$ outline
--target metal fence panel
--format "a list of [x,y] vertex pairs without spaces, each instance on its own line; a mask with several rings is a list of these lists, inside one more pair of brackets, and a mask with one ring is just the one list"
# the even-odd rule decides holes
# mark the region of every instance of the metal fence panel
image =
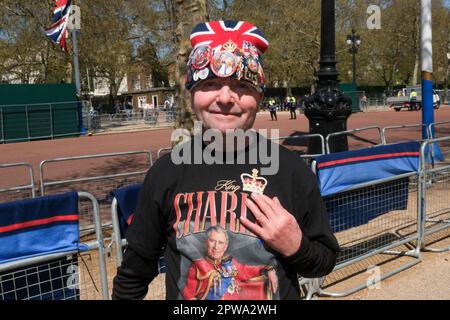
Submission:
[[33,198],[36,196],[35,191],[35,187],[33,169],[30,163],[14,163],[12,164],[0,164],[0,169],[12,169],[15,173],[15,177],[22,175],[18,170],[20,168],[24,168],[28,170],[27,180],[26,178],[28,184],[17,186],[0,186],[0,202],[4,202],[23,199],[29,198]]
[[[422,135],[422,131],[426,126],[423,124],[413,124],[409,125],[390,126],[382,128],[382,134],[383,144],[390,144],[403,142],[408,141],[423,141]],[[429,131],[430,130],[426,130],[426,139],[430,138]],[[397,134],[393,133],[391,133],[388,137],[387,132],[395,131]],[[404,134],[408,132],[408,137],[405,141]],[[398,132],[403,132],[403,135],[399,135]],[[416,128],[419,130],[414,130]]]
[[[329,134],[325,139],[326,153],[329,154],[331,149],[330,148],[330,140],[336,137],[341,135],[345,135],[348,137],[358,141],[356,145],[357,149],[362,148],[369,146],[374,146],[383,144],[383,140],[382,131],[379,126],[367,126],[369,127],[358,128],[345,131],[337,132]],[[378,130],[378,135],[375,141],[368,137],[360,136],[356,135],[356,133],[359,133],[370,130]],[[379,135],[379,140],[378,138]]]
[[80,101],[69,101],[67,102],[44,103],[34,104],[6,105],[0,105],[1,135],[0,143],[27,141],[39,139],[52,139],[60,137],[77,136],[80,134],[79,121],[79,104],[84,103]]
[[94,133],[102,131],[114,130],[114,129],[119,128],[123,130],[127,127],[142,128],[165,127],[169,127],[174,125],[176,117],[176,111],[171,109],[166,109],[162,107],[159,107],[154,109],[143,111],[142,112],[133,110],[125,111],[120,111],[111,114],[101,113],[99,111],[91,109],[90,111],[86,110],[83,113],[84,122],[87,127],[89,132]]
[[421,176],[422,194],[421,199],[423,202],[421,207],[423,211],[423,223],[421,233],[421,240],[422,249],[429,251],[440,252],[450,250],[450,247],[436,248],[431,243],[437,241],[434,237],[439,231],[445,231],[448,238],[450,225],[450,166],[448,162],[444,162],[436,166],[427,162],[429,149],[432,144],[437,144],[442,150],[442,146],[450,144],[450,136],[427,141],[422,144],[421,155]]
[[[90,155],[46,160],[41,162],[40,169],[41,195],[60,193],[69,191],[82,190],[93,194],[99,202],[101,219],[103,225],[110,225],[110,208],[112,200],[111,191],[121,187],[137,183],[142,183],[149,167],[153,164],[152,156],[150,151],[134,151],[130,152]],[[99,175],[94,172],[97,170],[89,170],[93,174],[80,177],[75,177],[71,175],[72,171],[71,166],[82,161],[92,161],[98,159],[99,172],[110,172],[114,170],[119,173],[103,174]],[[87,231],[92,230],[93,224],[93,217],[81,207],[80,219],[81,231]],[[58,178],[54,179],[47,178],[47,173],[51,171],[51,165],[58,165],[63,165],[67,171],[64,174],[65,179]],[[136,157],[140,157],[141,164],[139,164],[141,170],[126,172],[137,163]]]
[[[334,271],[326,278],[333,278],[339,270],[346,269],[346,278],[365,271],[365,269],[351,268],[347,271],[346,267],[353,266],[378,254],[384,254],[400,256],[409,256],[415,259],[391,271],[382,275],[380,281],[420,262],[420,252],[418,247],[411,246],[410,242],[419,240],[418,214],[418,182],[416,173],[411,173],[360,186],[356,186],[350,190],[340,193],[324,197],[325,202],[331,225],[341,248]],[[320,295],[327,296],[340,297],[349,295],[368,286],[366,282],[335,292],[327,291],[324,287],[326,279],[316,279],[316,284],[311,290]],[[404,246],[403,250],[399,251],[391,250]],[[326,282],[327,287],[334,284]]]
[[[325,140],[323,136],[319,134],[306,134],[304,135],[297,135],[281,137],[274,138],[268,139],[278,143],[295,153],[304,160],[309,167],[313,158],[317,156],[325,154]],[[310,139],[320,139],[321,147],[321,154],[308,154],[308,147]]]

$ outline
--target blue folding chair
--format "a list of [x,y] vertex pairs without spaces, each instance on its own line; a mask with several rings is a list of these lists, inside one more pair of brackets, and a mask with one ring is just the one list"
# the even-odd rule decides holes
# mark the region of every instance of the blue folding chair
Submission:
[[[113,199],[111,209],[114,241],[116,249],[116,263],[118,267],[121,265],[123,258],[123,250],[127,243],[125,237],[128,226],[130,224],[137,205],[138,198],[143,184],[135,184],[129,186],[117,189],[112,191]],[[165,265],[164,256],[161,256],[158,262],[158,267],[159,273],[165,273]],[[162,247],[162,252],[165,250]]]
[[[81,192],[71,192],[62,194],[10,202],[0,203],[0,300],[63,300],[67,299],[78,300],[82,295],[79,278],[78,253],[98,249],[98,258],[102,295],[102,299],[108,299],[108,290],[103,241],[97,200],[90,194]],[[81,199],[90,201],[93,207],[96,230],[96,240],[88,243],[80,243],[78,224],[79,219],[78,204]]]

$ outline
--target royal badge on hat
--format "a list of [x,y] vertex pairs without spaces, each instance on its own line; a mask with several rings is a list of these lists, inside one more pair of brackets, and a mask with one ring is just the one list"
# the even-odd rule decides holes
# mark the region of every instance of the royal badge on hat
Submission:
[[192,65],[195,69],[200,70],[205,68],[209,64],[211,56],[211,48],[208,46],[200,46],[193,51],[192,60]]
[[225,78],[223,77],[228,77],[235,73],[238,63],[236,56],[232,52],[228,51],[218,51],[213,55],[212,62],[212,70],[214,74],[218,77]]

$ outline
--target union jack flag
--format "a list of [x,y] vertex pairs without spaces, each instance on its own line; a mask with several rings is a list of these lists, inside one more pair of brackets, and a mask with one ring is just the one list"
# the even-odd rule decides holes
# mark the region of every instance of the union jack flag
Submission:
[[56,0],[56,4],[53,10],[53,15],[52,20],[53,24],[45,30],[46,36],[50,38],[54,43],[59,44],[62,49],[67,53],[68,52],[67,47],[66,41],[67,33],[67,26],[71,9],[71,0]]
[[240,48],[244,48],[248,42],[253,44],[262,54],[267,50],[269,43],[259,29],[250,23],[243,21],[213,21],[211,22],[201,23],[194,27],[190,37],[192,47],[195,48],[201,45],[209,45],[213,50],[217,47],[224,44],[229,40],[231,40]]

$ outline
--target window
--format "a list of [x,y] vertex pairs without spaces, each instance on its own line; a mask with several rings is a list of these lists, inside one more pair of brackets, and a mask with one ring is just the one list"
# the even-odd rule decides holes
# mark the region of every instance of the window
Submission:
[[141,76],[138,76],[134,78],[133,81],[133,90],[141,90],[140,77]]
[[152,88],[154,86],[152,78],[152,75],[148,75],[147,77],[146,75],[146,88]]

